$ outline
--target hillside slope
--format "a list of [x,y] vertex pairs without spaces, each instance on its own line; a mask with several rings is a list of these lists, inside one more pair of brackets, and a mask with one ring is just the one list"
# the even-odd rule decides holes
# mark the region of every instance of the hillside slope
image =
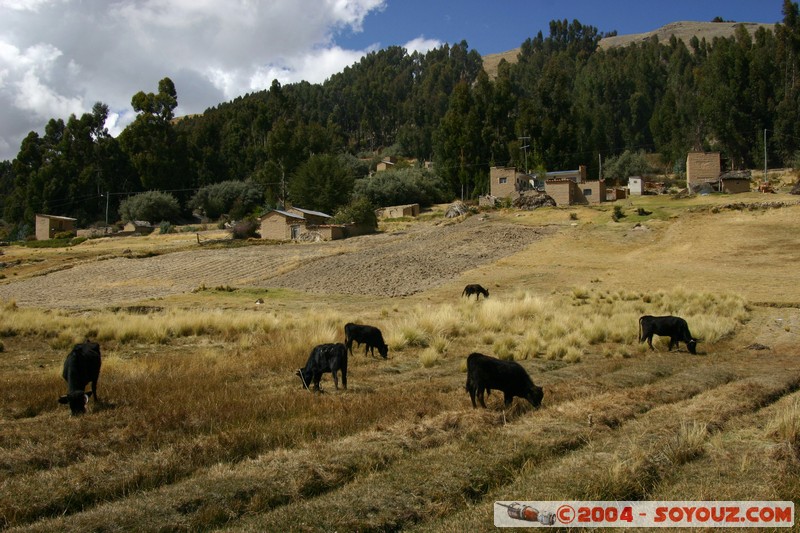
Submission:
[[[671,23],[652,31],[645,33],[613,36],[602,39],[599,44],[599,48],[604,50],[615,47],[621,47],[643,42],[653,37],[657,37],[660,42],[668,42],[673,35],[688,44],[692,37],[697,36],[700,40],[704,39],[709,42],[718,37],[724,38],[733,36],[737,26],[742,25],[752,34],[762,27],[767,29],[774,30],[775,24],[754,23],[746,22],[741,23],[727,22],[706,22],[680,21]],[[504,59],[510,63],[516,63],[520,48],[515,49],[500,53],[483,56],[485,71],[492,77],[496,76],[499,63]]]

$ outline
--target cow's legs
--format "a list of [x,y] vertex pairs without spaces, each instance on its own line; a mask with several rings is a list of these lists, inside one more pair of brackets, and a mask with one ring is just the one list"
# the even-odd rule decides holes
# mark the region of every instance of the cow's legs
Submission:
[[480,404],[483,408],[487,408],[486,407],[484,399],[484,390],[486,390],[482,387],[478,387],[477,392],[478,399]]
[[513,397],[514,396],[506,392],[504,392],[504,403],[506,408],[510,407],[512,403]]

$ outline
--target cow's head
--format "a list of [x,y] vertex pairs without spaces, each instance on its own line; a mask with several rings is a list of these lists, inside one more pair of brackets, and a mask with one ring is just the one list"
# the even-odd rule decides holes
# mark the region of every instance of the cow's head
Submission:
[[543,390],[540,386],[533,385],[527,392],[525,397],[531,404],[535,408],[540,408],[543,397]]
[[311,371],[304,368],[301,368],[296,371],[295,375],[301,379],[302,384],[305,389],[309,389],[309,383],[313,376]]
[[691,354],[696,354],[696,351],[697,339],[692,338],[691,340],[686,343],[688,349]]
[[378,346],[379,354],[385,359],[389,358],[388,357],[388,347],[385,343],[380,346]]
[[88,403],[88,399],[92,394],[91,390],[87,392],[83,391],[73,391],[59,398],[59,403],[64,404],[68,404],[71,410],[72,415],[78,415],[86,413],[86,406]]

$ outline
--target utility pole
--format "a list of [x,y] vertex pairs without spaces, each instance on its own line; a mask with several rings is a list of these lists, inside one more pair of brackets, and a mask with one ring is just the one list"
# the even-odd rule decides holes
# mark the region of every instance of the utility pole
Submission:
[[600,153],[598,154],[599,168],[598,181],[602,180],[602,156]]
[[285,211],[286,207],[286,195],[285,174],[285,170],[282,161],[279,165],[281,169],[282,173],[281,182],[281,204],[280,208]]
[[526,176],[529,173],[527,159],[527,150],[530,146],[528,144],[524,144],[525,143],[530,140],[530,137],[525,136],[518,138],[524,145],[521,147],[524,151],[525,171]]
[[109,204],[109,200],[110,194],[107,190],[106,193],[106,201],[105,222],[106,227],[108,227],[108,220]]
[[767,129],[764,129],[764,183],[767,183]]

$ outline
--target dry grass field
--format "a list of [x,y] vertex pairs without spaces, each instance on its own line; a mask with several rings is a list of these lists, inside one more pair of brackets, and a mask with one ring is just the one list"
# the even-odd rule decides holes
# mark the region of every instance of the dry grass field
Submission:
[[[194,234],[91,240],[69,249],[1,248],[0,303],[0,528],[12,531],[483,531],[492,529],[495,500],[800,500],[800,232],[800,205],[796,196],[747,194],[688,198],[648,197],[618,202],[626,216],[614,223],[611,206],[488,211],[452,221],[431,214],[418,221],[392,220],[376,235],[318,244],[199,244]],[[347,390],[334,390],[330,374],[323,377],[323,394],[307,393],[294,373],[317,343],[343,341],[343,324],[352,321],[380,326],[389,345],[389,360],[367,357],[359,349],[350,359]],[[546,392],[541,410],[516,401],[505,411],[500,393],[488,396],[488,410],[473,410],[465,388],[465,356],[474,351],[519,361]],[[66,391],[60,368],[72,344],[88,337],[101,343],[104,358],[97,395],[85,416],[74,417],[55,400]],[[637,318],[644,314],[681,314],[700,341],[697,356],[658,341],[656,352],[637,342]],[[487,300],[460,298],[466,283],[480,283],[491,292]],[[200,241],[217,241],[224,235],[208,231]]]

